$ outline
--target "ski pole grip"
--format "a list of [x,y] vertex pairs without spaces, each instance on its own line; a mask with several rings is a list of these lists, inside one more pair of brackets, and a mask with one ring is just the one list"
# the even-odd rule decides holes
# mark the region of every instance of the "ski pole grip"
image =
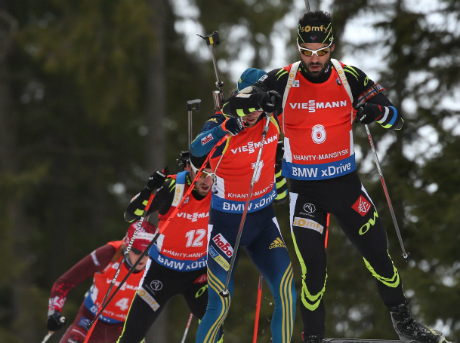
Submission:
[[207,45],[219,45],[220,43],[220,39],[218,33],[218,31],[214,31],[212,34],[205,36],[205,38]]
[[193,100],[190,100],[186,102],[187,110],[188,111],[196,110],[194,111],[198,112],[200,111],[200,107],[201,99],[197,99]]
[[220,39],[217,31],[212,32],[214,33],[204,36],[197,34],[200,37],[205,40],[208,46],[217,45],[221,44],[220,43]]

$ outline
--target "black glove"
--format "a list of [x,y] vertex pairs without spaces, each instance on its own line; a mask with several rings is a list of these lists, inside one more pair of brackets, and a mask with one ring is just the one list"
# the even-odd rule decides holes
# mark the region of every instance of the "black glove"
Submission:
[[47,325],[48,330],[53,332],[58,330],[62,328],[65,324],[65,318],[60,315],[58,311],[57,313],[56,310],[54,313],[48,316]]
[[356,123],[369,124],[381,118],[383,114],[383,110],[382,106],[366,102],[366,103],[360,105],[356,108],[358,111],[356,115],[355,122]]
[[223,124],[223,129],[228,132],[232,135],[237,135],[237,134],[245,129],[245,126],[242,117],[229,117]]
[[150,191],[152,191],[161,187],[165,181],[169,172],[168,167],[166,167],[161,171],[157,171],[152,174],[149,178],[149,180],[146,185],[146,188]]
[[278,92],[274,91],[275,90],[271,90],[263,93],[260,93],[261,95],[258,101],[259,105],[259,107],[263,109],[266,113],[271,113],[277,110],[281,109],[282,103],[282,99]]

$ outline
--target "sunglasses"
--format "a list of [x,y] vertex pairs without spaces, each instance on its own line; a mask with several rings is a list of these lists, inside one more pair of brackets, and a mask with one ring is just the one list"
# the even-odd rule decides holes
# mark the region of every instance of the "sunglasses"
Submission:
[[[214,181],[215,175],[215,173],[207,172],[204,170],[202,170],[200,177],[200,178],[204,178],[211,177]],[[191,168],[194,172],[196,174],[198,173],[199,169],[196,168],[190,163]]]
[[314,55],[315,53],[319,58],[319,56],[323,56],[327,54],[331,51],[331,49],[332,41],[328,46],[315,50],[308,49],[300,46],[297,41],[297,45],[300,52],[304,55],[310,57]]
[[131,247],[131,253],[132,251],[135,255],[139,255],[143,252],[141,250]]

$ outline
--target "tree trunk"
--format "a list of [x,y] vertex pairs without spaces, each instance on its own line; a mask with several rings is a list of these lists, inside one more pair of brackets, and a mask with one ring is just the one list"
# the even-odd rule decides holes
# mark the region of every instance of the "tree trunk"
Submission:
[[[148,129],[146,153],[146,167],[149,172],[160,169],[165,167],[166,137],[165,130],[163,126],[163,119],[166,114],[166,46],[165,31],[167,11],[167,0],[148,0],[154,11],[151,21],[155,38],[153,50],[149,57],[148,62],[147,89],[147,107],[146,122]],[[167,335],[167,329],[168,313],[166,307],[158,318],[147,335],[145,341],[164,342],[168,342]],[[154,223],[158,221],[150,219]]]
[[166,42],[165,35],[167,0],[149,0],[154,12],[152,22],[155,38],[153,50],[148,60],[147,91],[147,115],[146,122],[149,130],[147,137],[147,161],[146,166],[149,172],[164,167],[166,146],[165,145],[165,131],[163,125],[163,119],[166,114],[166,78],[165,74],[166,68]]
[[[5,220],[6,224],[3,228],[5,235],[11,243],[4,252],[8,256],[15,257],[8,261],[14,271],[14,275],[6,275],[6,279],[9,279],[8,285],[12,292],[12,298],[11,317],[13,318],[12,329],[20,342],[31,342],[36,340],[37,329],[30,310],[33,303],[30,298],[30,283],[28,262],[31,258],[31,250],[29,249],[30,227],[26,222],[24,212],[22,198],[14,194],[3,194],[9,198],[8,206],[5,210]],[[13,37],[17,30],[17,21],[7,10],[7,1],[0,1],[0,131],[0,174],[13,178],[19,174],[19,161],[17,156],[16,133],[12,112],[11,91],[11,77],[8,66],[8,57],[11,51]]]

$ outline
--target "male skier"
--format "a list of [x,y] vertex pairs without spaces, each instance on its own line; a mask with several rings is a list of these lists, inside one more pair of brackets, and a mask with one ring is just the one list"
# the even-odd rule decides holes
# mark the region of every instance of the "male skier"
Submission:
[[401,340],[422,343],[436,343],[445,341],[443,334],[415,321],[409,311],[400,276],[388,253],[386,232],[374,204],[361,183],[356,167],[353,145],[352,122],[369,124],[375,121],[386,129],[399,130],[403,125],[403,117],[382,92],[384,88],[373,81],[359,69],[331,59],[331,55],[335,47],[330,14],[320,11],[306,13],[298,22],[297,46],[301,61],[271,71],[254,84],[257,93],[230,98],[223,108],[224,113],[236,115],[256,106],[267,97],[267,92],[277,91],[283,100],[277,104],[283,109],[284,155],[282,175],[290,179],[290,218],[296,252],[302,268],[301,312],[304,328],[303,341],[313,343],[322,343],[324,336],[325,309],[323,299],[326,283],[326,252],[324,246],[327,213],[331,213],[347,236],[363,257],[365,265],[376,279],[380,296],[390,312],[394,327]]
[[[225,144],[218,148],[211,158],[211,167],[216,176],[213,186],[210,214],[210,237],[208,245],[208,270],[209,300],[207,309],[199,328],[196,339],[197,343],[216,343],[219,330],[229,311],[234,286],[233,279],[235,268],[229,270],[232,257],[239,252],[234,249],[255,167],[257,172],[248,208],[240,243],[268,284],[275,301],[275,306],[271,326],[273,343],[286,343],[290,342],[294,322],[296,295],[291,262],[276,219],[271,203],[277,196],[275,181],[276,153],[280,129],[276,116],[270,116],[260,108],[272,112],[273,102],[268,95],[262,105],[252,108],[238,116],[229,118],[218,112],[210,117],[195,140],[191,144],[191,153],[200,156],[209,152],[222,137],[230,135]],[[266,72],[251,67],[242,74],[238,87],[239,93],[252,90],[243,86],[250,85]],[[262,145],[262,131],[268,126],[260,161],[256,166],[257,157]],[[231,275],[228,286],[229,298],[218,294],[224,290],[229,271]]]
[[[128,314],[122,334],[117,342],[122,343],[140,342],[158,317],[168,301],[176,295],[183,295],[190,310],[196,318],[201,319],[205,312],[208,299],[208,288],[206,271],[207,259],[206,253],[208,236],[209,209],[211,201],[210,191],[214,176],[210,168],[206,167],[197,181],[190,195],[184,201],[179,211],[173,219],[167,229],[161,234],[153,247],[149,251],[150,259],[147,265],[145,274]],[[159,211],[159,228],[166,224],[170,215],[178,205],[194,179],[198,170],[203,164],[205,159],[191,156],[190,160],[186,158],[186,170],[173,175],[167,176],[165,171],[158,171],[151,176],[146,186],[129,204],[125,214],[125,220],[130,221],[138,219],[143,213],[149,198],[153,191],[157,191],[147,214]],[[222,330],[218,334],[221,343],[223,339]]]
[[[106,295],[120,263],[127,245],[130,241],[137,226],[138,222],[134,222],[129,228],[125,241],[113,241],[93,251],[60,277],[54,282],[49,301],[47,328],[53,332],[62,328],[65,322],[61,316],[68,292],[88,278],[93,276],[93,283],[75,319],[60,341],[62,343],[83,343],[88,333],[87,324],[91,322],[101,307],[103,299]],[[90,342],[99,343],[115,342],[122,331],[129,307],[137,289],[149,257],[145,257],[140,261],[135,270],[128,278],[124,286],[117,293],[115,297],[103,311],[98,320],[91,335]],[[137,234],[127,258],[121,267],[117,280],[118,282],[123,279],[153,238],[156,228],[145,220]]]

